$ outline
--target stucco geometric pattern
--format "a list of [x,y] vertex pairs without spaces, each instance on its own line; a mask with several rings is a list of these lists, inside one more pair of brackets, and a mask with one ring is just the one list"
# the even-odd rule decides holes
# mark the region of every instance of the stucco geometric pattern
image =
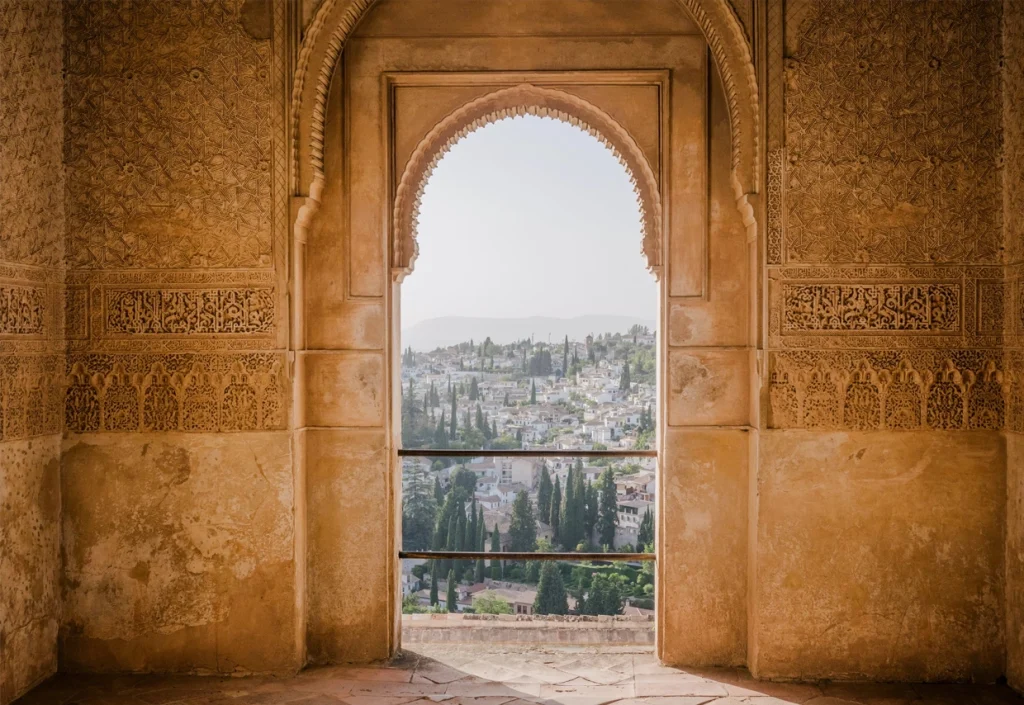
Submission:
[[922,350],[918,351],[788,351],[771,353],[769,366],[770,428],[800,428],[818,430],[935,430],[1002,429],[1005,422],[1009,388],[1000,355],[995,351],[951,350]]
[[10,1],[0,3],[0,46],[4,50],[0,66],[0,102],[3,118],[0,122],[0,261],[45,266],[57,266],[62,264],[64,223],[63,216],[63,172],[61,167],[62,114],[61,35],[60,17],[62,3],[58,0],[40,0],[32,2]]
[[1003,80],[1003,128],[1004,140],[1003,177],[1005,185],[1004,192],[1004,214],[1007,260],[1011,264],[1024,261],[1024,218],[1020,218],[1024,210],[1024,7],[1018,2],[1003,2],[1004,45],[1002,53],[1004,63]]
[[0,356],[0,441],[18,440],[38,436],[60,433],[62,429],[63,406],[64,364],[63,354],[45,355],[10,355]]
[[273,62],[271,40],[250,37],[239,20],[243,0],[214,0],[202,3],[138,2],[127,0],[101,3],[75,0],[65,5],[68,118],[64,136],[68,186],[69,261],[75,268],[212,268],[267,267],[273,265],[273,185],[274,121]]
[[957,263],[999,263],[1001,236],[1000,182],[999,45],[991,39],[999,34],[999,3],[962,0],[927,2],[833,0],[813,3],[798,28],[786,26],[799,37],[786,61],[786,262]]
[[122,335],[174,335],[264,333],[272,331],[274,324],[274,293],[272,288],[186,289],[161,288],[157,289],[110,289],[106,290],[105,327],[107,332]]
[[268,353],[217,355],[183,353],[171,355],[71,355],[68,359],[65,421],[67,430],[75,432],[181,431],[208,432],[282,429],[285,423],[284,355]]
[[939,283],[919,285],[905,284],[797,284],[785,283],[783,287],[783,303],[785,314],[782,331],[958,331],[960,326],[960,289],[958,285]]

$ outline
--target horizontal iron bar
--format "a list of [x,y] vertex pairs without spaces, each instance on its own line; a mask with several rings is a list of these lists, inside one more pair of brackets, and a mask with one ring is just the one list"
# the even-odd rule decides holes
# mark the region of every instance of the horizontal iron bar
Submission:
[[398,450],[399,457],[514,457],[528,458],[532,457],[543,458],[621,458],[644,457],[657,457],[657,450],[552,450],[548,449],[526,450],[499,450],[495,449],[479,450],[453,449],[448,450],[438,449],[403,449]]
[[572,553],[538,552],[534,553],[526,552],[477,552],[455,551],[399,551],[399,559],[451,559],[474,560],[478,559],[493,560],[526,561],[530,560],[547,561],[554,560],[577,561],[595,561],[599,560],[608,561],[656,561],[656,554],[650,553]]

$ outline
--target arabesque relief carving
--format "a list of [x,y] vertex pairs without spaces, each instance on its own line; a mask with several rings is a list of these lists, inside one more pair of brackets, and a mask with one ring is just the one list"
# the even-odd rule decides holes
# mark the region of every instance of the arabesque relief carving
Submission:
[[78,268],[229,268],[273,266],[275,242],[275,200],[286,195],[274,191],[285,186],[284,125],[275,106],[275,81],[279,78],[271,40],[249,36],[240,20],[243,0],[216,0],[193,4],[123,1],[102,3],[79,0],[65,4],[67,121],[65,133],[69,265]]
[[1010,393],[1007,377],[1000,368],[1001,360],[998,351],[952,350],[922,350],[918,351],[840,351],[774,352],[770,355],[769,391],[770,403],[769,428],[799,428],[819,430],[1000,430],[1005,423],[1007,400]]
[[63,256],[64,219],[63,215],[64,183],[61,165],[62,108],[61,23],[52,21],[53,13],[60,13],[60,3],[40,1],[0,3],[0,25],[3,29],[4,56],[0,63],[0,105],[5,106],[4,118],[0,123],[0,262],[50,267],[60,266]]
[[63,413],[64,358],[62,354],[45,355],[10,355],[0,356],[0,441],[18,440],[30,437],[60,433]]
[[256,288],[202,289],[109,289],[105,291],[105,332],[121,335],[190,335],[270,333],[274,330],[275,316],[274,290],[269,287]]
[[857,0],[830,0],[803,4],[786,16],[785,107],[785,242],[781,252],[786,262],[879,263],[999,263],[1001,241],[999,43],[990,40],[999,32],[1000,2],[861,2]]
[[41,335],[45,332],[46,302],[47,296],[45,288],[12,285],[10,286],[0,286],[0,335]]
[[886,332],[956,332],[961,324],[960,310],[961,292],[958,284],[805,284],[783,283],[784,318],[782,328],[784,332],[845,331]]
[[65,423],[67,430],[73,432],[182,431],[201,432],[284,429],[287,389],[284,377],[284,356],[279,354],[257,353],[230,355],[211,355],[183,353],[174,355],[71,355],[68,364]]

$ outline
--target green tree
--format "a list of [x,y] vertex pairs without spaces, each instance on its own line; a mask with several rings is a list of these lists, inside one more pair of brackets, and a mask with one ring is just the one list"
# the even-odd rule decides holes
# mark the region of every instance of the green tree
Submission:
[[477,482],[477,475],[463,465],[459,465],[450,476],[450,486],[462,488],[465,492],[466,498],[471,497],[475,493]]
[[592,542],[599,515],[599,493],[597,487],[592,483],[588,481],[586,484],[585,497],[585,536],[588,543]]
[[413,476],[403,500],[402,533],[402,545],[405,550],[426,550],[431,544],[437,513],[437,503],[432,492],[424,481],[423,474],[417,470]]
[[561,532],[560,521],[562,497],[560,485],[560,478],[556,477],[555,480],[550,503],[550,511],[548,523],[552,530],[553,534],[553,540],[556,544],[560,542]]
[[476,404],[476,409],[475,420],[476,428],[482,432],[484,431],[485,427],[485,423],[483,413],[480,404]]
[[637,545],[638,550],[643,551],[654,542],[654,526],[653,515],[649,507],[648,507],[640,524],[638,532]]
[[439,506],[444,500],[445,494],[440,482],[440,479],[438,475],[434,475],[434,495],[435,501]]
[[446,605],[447,611],[450,613],[457,611],[457,599],[456,582],[454,570],[450,570],[448,574],[447,584]]
[[[495,558],[491,558],[491,580],[499,580],[503,579],[503,572],[501,559]],[[490,549],[493,554],[500,554],[501,551],[499,530],[496,522],[491,538],[491,544]]]
[[508,601],[490,591],[484,591],[476,596],[473,602],[474,609],[477,613],[486,614],[512,614],[512,608]]
[[469,394],[470,401],[477,401],[479,397],[479,390],[477,378],[474,375],[471,379]]
[[611,468],[603,470],[600,480],[600,504],[597,525],[600,545],[612,547],[614,543],[614,538],[618,520],[618,505],[615,482]]
[[610,575],[599,573],[595,573],[592,578],[585,602],[580,610],[581,614],[596,615],[613,615],[620,614],[623,608],[625,591],[624,586],[625,578],[620,575]]
[[562,376],[568,376],[568,357],[569,343],[568,334],[565,337],[563,353],[562,370]]
[[446,427],[445,412],[442,411],[434,436],[434,443],[436,448],[445,448],[449,447],[449,436]]
[[505,407],[509,407],[510,405],[510,397],[509,392],[506,391],[504,396],[503,405]]
[[623,370],[620,377],[619,390],[627,392],[631,390],[630,371],[629,361],[627,360],[624,364]]
[[449,438],[453,440],[456,438],[457,432],[457,392],[452,388],[451,395],[450,426],[449,433]]
[[550,516],[551,496],[553,488],[548,469],[546,464],[542,464],[540,480],[538,486],[538,492],[537,507],[539,516],[542,520],[547,520]]
[[528,494],[526,490],[521,490],[516,496],[513,506],[509,532],[510,544],[512,552],[533,552],[536,547],[536,527],[532,504]]
[[564,615],[568,613],[567,593],[558,567],[552,560],[544,563],[543,567],[540,572],[540,579],[537,593],[534,604],[534,612],[543,615],[551,614],[558,615]]
[[436,560],[432,560],[430,570],[431,577],[430,598],[430,603],[432,607],[439,603],[438,588],[438,568]]
[[537,402],[536,387],[535,381],[531,379],[531,383],[530,404],[534,406]]

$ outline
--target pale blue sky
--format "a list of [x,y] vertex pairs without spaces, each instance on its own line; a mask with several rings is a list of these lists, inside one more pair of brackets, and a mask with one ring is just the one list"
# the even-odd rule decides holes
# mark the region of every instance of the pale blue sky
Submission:
[[439,316],[520,317],[543,315],[563,318],[596,313],[656,318],[656,284],[641,253],[640,209],[626,170],[598,139],[559,120],[527,116],[492,123],[466,136],[445,155],[429,178],[422,201],[418,230],[419,254],[413,273],[404,280],[402,291],[402,327]]

